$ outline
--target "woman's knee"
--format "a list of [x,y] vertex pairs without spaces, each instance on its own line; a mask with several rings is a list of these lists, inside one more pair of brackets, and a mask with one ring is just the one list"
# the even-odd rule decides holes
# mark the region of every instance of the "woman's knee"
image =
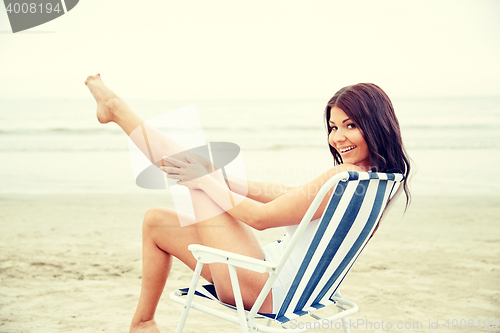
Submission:
[[168,209],[162,208],[152,208],[147,211],[144,217],[143,224],[143,230],[154,229],[160,227],[173,226],[177,224],[178,226],[178,219],[174,211]]

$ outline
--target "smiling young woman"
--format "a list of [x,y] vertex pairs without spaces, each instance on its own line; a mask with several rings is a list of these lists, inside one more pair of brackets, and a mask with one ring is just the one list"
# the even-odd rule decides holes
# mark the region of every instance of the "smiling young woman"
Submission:
[[[328,131],[328,143],[334,158],[335,166],[309,183],[296,187],[233,178],[227,185],[217,172],[212,172],[203,158],[187,154],[173,159],[172,152],[184,151],[178,142],[156,131],[146,146],[132,134],[136,129],[145,127],[144,121],[128,107],[126,103],[104,84],[99,75],[89,76],[85,82],[97,102],[97,118],[102,123],[115,122],[138,147],[142,147],[145,156],[166,156],[161,168],[173,179],[179,180],[179,184],[189,188],[195,216],[182,216],[193,223],[182,228],[179,221],[181,213],[171,209],[160,207],[149,210],[143,219],[143,236],[142,285],[137,307],[131,323],[130,332],[159,332],[154,316],[172,265],[173,256],[177,258],[193,270],[197,262],[188,249],[189,244],[200,244],[263,260],[275,261],[286,249],[286,241],[274,242],[261,247],[252,230],[261,230],[282,226],[288,227],[285,237],[289,240],[320,188],[333,176],[343,171],[373,171],[402,173],[405,177],[404,185],[408,205],[409,195],[406,180],[411,167],[403,146],[398,122],[389,98],[377,85],[363,83],[343,88],[328,102],[325,113]],[[214,284],[221,301],[234,305],[234,300],[227,267],[215,263],[204,267],[201,276]],[[266,273],[239,271],[238,276],[244,306],[248,309],[253,305],[262,287],[270,276]],[[273,312],[284,296],[290,282],[284,278],[276,282],[260,309],[261,312]],[[314,229],[327,205],[330,195],[326,194],[308,227]],[[304,255],[300,253],[289,258],[286,268],[294,272],[298,269],[298,258]],[[220,212],[205,219],[197,219],[210,210]],[[246,187],[257,189],[259,194],[246,193]],[[228,201],[228,191],[238,204],[234,205]],[[298,248],[305,249],[304,244],[298,244]]]

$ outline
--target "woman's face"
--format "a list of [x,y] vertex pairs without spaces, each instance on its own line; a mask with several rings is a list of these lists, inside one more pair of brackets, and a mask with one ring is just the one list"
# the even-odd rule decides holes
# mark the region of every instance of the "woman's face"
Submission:
[[366,171],[370,171],[370,163],[368,147],[361,131],[353,121],[346,115],[344,111],[337,107],[332,107],[329,122],[332,129],[329,135],[329,142],[331,146],[335,148],[342,158],[343,162],[363,167]]

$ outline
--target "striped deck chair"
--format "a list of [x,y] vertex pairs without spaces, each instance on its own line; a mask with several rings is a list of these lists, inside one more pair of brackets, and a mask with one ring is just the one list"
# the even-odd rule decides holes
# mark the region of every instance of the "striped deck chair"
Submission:
[[[345,317],[358,312],[358,305],[343,298],[338,291],[339,286],[381,221],[382,214],[390,208],[402,191],[400,185],[403,178],[402,174],[362,172],[343,172],[331,178],[320,190],[307,211],[279,261],[273,263],[195,244],[188,246],[197,260],[197,265],[189,288],[172,291],[170,298],[184,306],[176,332],[181,333],[189,310],[193,308],[241,325],[241,332],[257,331],[266,332],[280,332],[284,328],[296,332],[304,332],[314,328],[321,328],[326,319],[330,324],[340,319],[345,332],[350,332]],[[308,225],[325,195],[336,184],[335,190],[317,226],[308,248],[281,305],[275,314],[257,313],[263,302],[297,242]],[[196,295],[218,301],[213,285],[197,287],[203,264],[217,263],[227,263],[235,298],[236,307],[228,306],[236,309],[236,314],[192,301]],[[250,311],[244,309],[235,266],[263,273],[269,273],[269,278]],[[336,305],[337,311],[325,318],[318,317],[314,312],[330,305]],[[316,322],[312,322],[299,324],[299,318],[309,313]],[[270,318],[264,324],[259,318]],[[273,321],[279,326],[270,326]]]

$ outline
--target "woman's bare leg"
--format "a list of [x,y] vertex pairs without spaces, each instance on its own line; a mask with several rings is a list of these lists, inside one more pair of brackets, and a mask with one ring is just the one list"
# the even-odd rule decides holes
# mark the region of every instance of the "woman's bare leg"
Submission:
[[105,86],[101,79],[99,74],[87,77],[85,83],[89,88],[97,103],[97,117],[100,123],[116,122],[122,129],[128,135],[135,129],[144,123],[144,121],[134,113],[122,99],[118,97],[115,93]]
[[[180,227],[177,215],[172,211],[158,209],[148,213],[144,219],[143,240],[143,276],[140,300],[132,322],[131,332],[153,332],[158,331],[154,318],[154,313],[163,290],[171,266],[172,256],[177,257],[193,270],[196,262],[186,247],[190,244],[197,243],[257,258],[263,259],[262,249],[250,228],[223,211],[203,191],[193,190],[191,194],[197,220],[202,221],[189,227]],[[97,101],[97,117],[101,123],[116,122],[128,135],[145,123],[120,98],[104,85],[99,75],[87,77],[86,83]],[[202,276],[209,281],[213,281],[221,300],[228,303],[234,303],[234,299],[226,265],[220,264],[211,264],[208,269],[204,268]],[[268,278],[267,274],[244,271],[244,274],[238,274],[244,303],[247,308],[251,307]],[[175,142],[164,136],[158,136],[158,147],[169,150]],[[270,294],[260,309],[269,313],[272,308],[272,299]]]
[[[196,265],[196,260],[187,248],[189,244],[197,243],[256,257],[262,259],[262,252],[252,232],[241,223],[235,223],[227,213],[199,223],[181,228],[176,211],[163,208],[156,208],[147,212],[144,219],[143,228],[143,260],[141,293],[136,311],[132,320],[130,332],[159,332],[154,317],[158,302],[163,291],[172,263],[172,256],[176,257],[193,270]],[[227,303],[234,303],[227,266],[223,264],[204,265],[201,276],[215,285],[220,298]],[[238,275],[243,297],[244,304],[248,308],[253,304],[269,275],[245,271],[238,269]],[[272,300],[270,295],[260,310],[270,312],[272,307]]]
[[[171,156],[180,153],[177,157],[182,157],[187,148],[183,146],[174,140],[153,128],[131,110],[127,104],[111,90],[105,85],[98,74],[87,78],[85,82],[97,102],[97,118],[102,123],[116,122],[134,143],[153,164],[160,166],[163,156]],[[194,156],[197,160],[208,168],[210,168],[209,162],[200,156]]]
[[[152,209],[146,213],[143,224],[143,231],[142,279],[141,292],[136,311],[132,320],[130,332],[159,332],[154,319],[155,312],[171,268],[173,256],[177,257],[193,270],[197,262],[186,247],[193,242],[200,242],[197,229],[194,225],[181,228],[175,211],[162,208]],[[209,266],[203,268],[202,275],[207,281],[212,282]]]
[[[201,244],[211,247],[236,253],[263,260],[264,257],[262,249],[251,228],[247,225],[235,219],[226,212],[200,222],[196,223]],[[257,298],[260,291],[268,278],[268,273],[262,274],[246,270],[237,269],[239,281],[242,293],[243,303],[248,310],[251,307]],[[226,264],[211,264],[209,265],[212,278],[220,300],[226,303],[234,304],[234,299],[228,269]],[[210,205],[217,206],[203,191],[195,191],[191,193],[194,209],[196,214],[198,208],[202,210],[210,208]],[[260,310],[263,311],[271,312],[272,308],[272,297],[267,298]]]

